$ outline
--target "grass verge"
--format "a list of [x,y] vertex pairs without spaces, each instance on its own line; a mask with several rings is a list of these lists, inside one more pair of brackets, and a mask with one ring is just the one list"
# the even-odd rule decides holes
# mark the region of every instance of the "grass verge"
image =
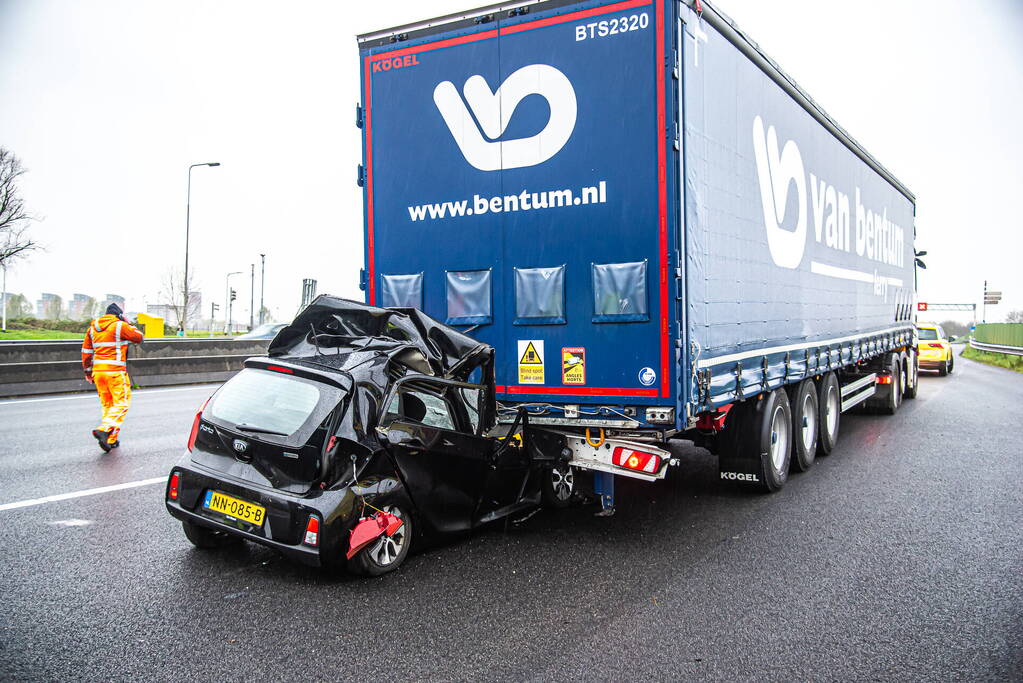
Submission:
[[85,335],[76,333],[57,330],[31,329],[8,329],[8,332],[0,332],[0,341],[11,340],[43,340],[66,339],[83,339]]
[[1017,372],[1023,372],[1023,356],[1019,356],[983,351],[975,349],[967,345],[961,354],[963,357],[983,363],[1016,371]]

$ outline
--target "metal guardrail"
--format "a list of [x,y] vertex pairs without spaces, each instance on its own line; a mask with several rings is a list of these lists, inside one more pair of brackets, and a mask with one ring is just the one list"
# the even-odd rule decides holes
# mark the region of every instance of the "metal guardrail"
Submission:
[[[268,340],[234,340],[230,338],[189,339],[154,339],[130,348],[127,369],[135,386],[144,387],[213,382],[223,382],[240,370],[246,358],[265,355]],[[0,343],[0,397],[24,396],[51,393],[95,390],[84,378],[81,364],[81,340],[25,341]]]
[[981,342],[971,339],[969,343],[972,348],[983,351],[1007,354],[1010,355],[1023,356],[1023,347],[987,343]]

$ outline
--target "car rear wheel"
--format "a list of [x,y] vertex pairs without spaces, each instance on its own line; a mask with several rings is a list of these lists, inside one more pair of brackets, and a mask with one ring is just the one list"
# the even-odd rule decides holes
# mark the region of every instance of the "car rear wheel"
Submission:
[[952,374],[954,367],[954,353],[950,350],[949,354],[949,358],[947,362],[947,373]]
[[183,520],[182,524],[184,532],[189,541],[196,547],[201,549],[208,550],[220,548],[232,545],[237,545],[243,542],[241,539],[224,532],[215,530],[196,524],[192,522]]
[[543,504],[547,507],[558,509],[567,508],[575,491],[575,476],[572,466],[565,464],[560,464],[542,473],[541,491]]
[[402,520],[403,524],[392,536],[381,535],[378,539],[365,548],[349,561],[349,569],[355,573],[370,576],[379,576],[396,570],[404,561],[408,554],[412,539],[412,524],[411,515],[399,505],[389,505],[382,507],[383,511],[393,514]]
[[938,370],[939,376],[943,377],[948,375],[950,371],[949,365],[949,361],[943,361],[941,365],[939,366]]

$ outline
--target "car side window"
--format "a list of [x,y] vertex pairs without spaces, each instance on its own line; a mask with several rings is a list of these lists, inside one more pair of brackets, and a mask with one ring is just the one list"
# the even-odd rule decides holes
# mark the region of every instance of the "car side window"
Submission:
[[448,430],[455,430],[454,423],[449,407],[442,398],[420,391],[405,391],[394,396],[389,404],[384,421],[402,420]]
[[477,434],[480,420],[478,409],[480,393],[480,389],[472,388],[459,388],[459,391],[463,401],[473,434]]

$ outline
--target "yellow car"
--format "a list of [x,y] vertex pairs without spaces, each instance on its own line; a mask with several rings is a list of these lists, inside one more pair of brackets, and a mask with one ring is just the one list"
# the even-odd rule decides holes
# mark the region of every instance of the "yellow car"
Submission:
[[940,325],[930,324],[917,324],[919,365],[920,369],[938,370],[940,376],[945,376],[953,371],[954,363],[954,357],[949,339]]

